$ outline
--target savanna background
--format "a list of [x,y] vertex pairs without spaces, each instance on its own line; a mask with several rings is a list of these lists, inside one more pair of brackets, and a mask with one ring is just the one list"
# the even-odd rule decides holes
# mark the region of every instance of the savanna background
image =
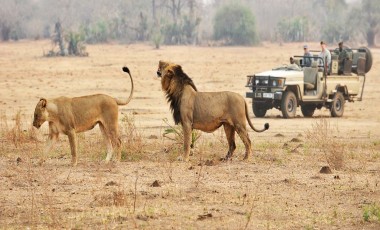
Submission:
[[[377,46],[380,26],[380,2],[367,0],[335,1],[270,0],[208,1],[192,0],[92,1],[2,0],[0,12],[0,229],[7,229],[217,229],[380,229],[380,93],[379,66],[380,50]],[[159,59],[179,63],[201,91],[233,91],[245,96],[246,76],[287,63],[289,56],[302,54],[302,46],[307,43],[311,49],[318,50],[320,40],[327,41],[329,48],[335,48],[339,40],[351,47],[369,46],[375,62],[367,76],[362,102],[347,103],[343,118],[331,118],[328,109],[317,110],[313,118],[304,118],[299,110],[295,119],[283,119],[279,110],[269,110],[265,118],[255,118],[249,109],[249,114],[255,126],[261,128],[267,121],[271,128],[263,133],[249,132],[253,148],[253,157],[248,161],[242,161],[245,147],[237,137],[237,149],[232,160],[227,162],[218,161],[227,153],[227,142],[222,128],[211,134],[194,132],[194,147],[189,163],[178,162],[177,158],[182,152],[181,128],[175,126],[156,72]],[[32,127],[34,107],[41,97],[76,96],[103,93],[116,97],[127,97],[130,91],[130,80],[120,69],[128,65],[135,82],[134,99],[126,106],[120,107],[119,125],[123,144],[121,163],[104,163],[106,151],[98,126],[88,132],[79,134],[78,167],[70,167],[71,154],[67,137],[62,135],[51,153],[42,154],[49,129],[46,123],[38,130]],[[322,168],[328,168],[327,173],[319,173]]]

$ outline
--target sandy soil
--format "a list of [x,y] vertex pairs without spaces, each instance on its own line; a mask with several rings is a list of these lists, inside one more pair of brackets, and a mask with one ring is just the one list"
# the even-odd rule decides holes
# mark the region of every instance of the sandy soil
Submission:
[[[99,144],[98,127],[81,137],[83,155],[79,154],[79,165],[75,168],[69,166],[70,156],[67,138],[62,135],[55,151],[43,165],[39,164],[39,153],[44,144],[39,141],[26,141],[17,146],[5,134],[1,135],[0,172],[0,228],[70,228],[77,229],[110,228],[185,229],[380,229],[380,221],[373,218],[365,222],[362,215],[371,204],[380,207],[380,80],[380,49],[371,49],[375,62],[367,77],[363,102],[347,103],[343,118],[330,118],[330,113],[325,109],[317,111],[313,118],[303,118],[299,109],[297,119],[282,119],[278,110],[270,110],[265,118],[254,118],[252,111],[248,111],[255,126],[261,128],[265,122],[270,123],[270,130],[259,134],[250,131],[250,136],[253,141],[254,157],[248,162],[241,161],[245,149],[239,139],[235,158],[231,162],[223,163],[214,159],[224,156],[227,150],[227,145],[220,130],[212,134],[202,134],[199,145],[189,163],[173,162],[167,147],[173,144],[161,136],[166,125],[163,118],[174,124],[156,73],[158,60],[167,60],[181,64],[184,70],[193,80],[199,91],[233,91],[245,96],[246,75],[266,70],[287,62],[288,57],[302,52],[302,44],[264,44],[259,47],[194,47],[172,46],[156,50],[144,44],[128,45],[111,44],[86,46],[90,57],[46,58],[41,56],[51,48],[49,41],[21,41],[0,44],[0,108],[3,132],[5,120],[12,127],[14,115],[20,111],[23,119],[22,125],[26,131],[31,125],[34,108],[40,97],[52,98],[64,95],[72,97],[98,93],[103,93],[116,97],[128,97],[131,83],[121,69],[125,64],[129,67],[135,82],[135,93],[130,105],[120,107],[120,113],[132,115],[142,141],[141,148],[133,156],[116,165],[104,163],[103,145]],[[313,132],[320,119],[328,121],[332,137],[345,154],[344,166],[330,174],[319,174],[320,167],[327,165],[325,156],[307,135]],[[46,123],[38,133],[40,141],[44,139],[47,129]],[[151,186],[157,179],[158,187]],[[317,49],[317,43],[308,46]],[[139,153],[145,157],[136,157]]]

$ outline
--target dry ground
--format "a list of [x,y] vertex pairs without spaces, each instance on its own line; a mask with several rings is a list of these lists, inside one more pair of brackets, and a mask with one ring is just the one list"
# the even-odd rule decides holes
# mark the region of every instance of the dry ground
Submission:
[[[243,162],[244,147],[239,139],[234,160],[220,163],[218,159],[226,154],[227,144],[222,130],[201,135],[189,163],[182,163],[175,160],[181,152],[181,145],[162,137],[164,130],[174,123],[155,73],[159,59],[180,63],[185,72],[191,77],[200,91],[233,91],[245,95],[246,75],[265,70],[287,62],[288,56],[302,53],[302,44],[264,44],[259,47],[163,47],[157,51],[148,45],[121,45],[115,44],[86,46],[90,56],[83,58],[43,58],[42,54],[50,49],[50,41],[20,41],[16,43],[0,43],[0,228],[7,229],[44,228],[101,229],[277,229],[380,229],[380,77],[380,49],[373,49],[374,65],[367,78],[363,102],[346,103],[344,118],[330,118],[328,110],[318,110],[313,118],[282,119],[278,110],[270,110],[265,118],[257,119],[249,112],[255,126],[261,128],[265,122],[270,122],[270,129],[263,133],[249,132],[253,142],[254,156],[249,162]],[[102,92],[117,97],[127,97],[131,84],[120,68],[125,65],[129,66],[135,81],[135,95],[130,104],[120,108],[123,144],[123,162],[116,164],[104,164],[105,150],[97,127],[92,131],[80,135],[79,165],[73,169],[70,165],[70,154],[67,138],[62,135],[54,151],[47,156],[41,156],[47,131],[47,124],[37,131],[30,127],[34,108],[40,97],[78,96]],[[331,166],[332,174],[318,173],[322,166]],[[316,43],[308,45],[315,49],[319,48]],[[42,157],[47,160],[41,165]]]

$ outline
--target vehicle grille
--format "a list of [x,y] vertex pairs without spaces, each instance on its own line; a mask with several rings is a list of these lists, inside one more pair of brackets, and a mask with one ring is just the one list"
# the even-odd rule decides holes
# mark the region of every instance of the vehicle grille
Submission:
[[263,88],[259,87],[261,88],[257,87],[255,91],[256,92],[260,93],[261,92],[268,92],[268,89],[267,88]]

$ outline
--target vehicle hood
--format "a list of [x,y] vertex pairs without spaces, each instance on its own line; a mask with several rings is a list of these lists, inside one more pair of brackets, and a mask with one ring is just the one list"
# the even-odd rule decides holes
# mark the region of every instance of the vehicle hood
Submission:
[[286,80],[286,82],[293,81],[298,81],[303,80],[303,71],[291,70],[269,70],[271,71],[267,71],[255,74],[256,77],[261,77],[259,76],[268,77],[274,77],[285,78]]

